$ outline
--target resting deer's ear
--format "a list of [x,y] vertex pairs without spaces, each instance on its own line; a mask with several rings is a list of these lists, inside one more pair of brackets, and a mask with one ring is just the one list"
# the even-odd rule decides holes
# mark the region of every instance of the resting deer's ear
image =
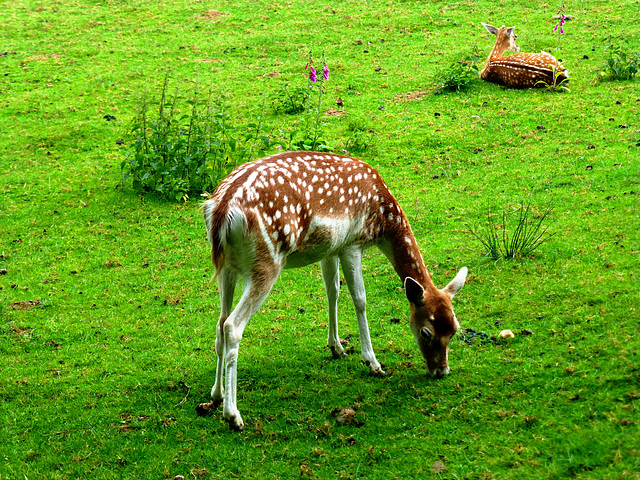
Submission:
[[494,27],[485,23],[481,22],[481,23],[487,30],[490,33],[497,35],[497,29]]
[[410,277],[405,278],[405,291],[408,301],[418,306],[424,305],[424,289],[417,281]]
[[511,36],[513,34],[515,27],[516,26],[509,28],[508,28],[506,32],[507,36]]
[[448,293],[452,297],[459,292],[464,285],[468,271],[467,267],[463,267],[456,276],[447,286],[442,289],[442,291]]

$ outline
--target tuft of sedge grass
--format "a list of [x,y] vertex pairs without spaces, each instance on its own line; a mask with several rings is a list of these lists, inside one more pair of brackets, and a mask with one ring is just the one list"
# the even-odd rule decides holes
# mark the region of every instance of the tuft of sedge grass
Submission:
[[531,200],[527,204],[522,203],[510,212],[503,208],[502,214],[496,214],[491,208],[487,211],[486,224],[470,227],[471,234],[479,241],[486,251],[486,255],[495,260],[523,258],[528,257],[545,242],[549,240],[553,235],[548,232],[548,225],[543,224],[551,211],[551,207],[547,207],[542,213],[534,216],[531,207]]

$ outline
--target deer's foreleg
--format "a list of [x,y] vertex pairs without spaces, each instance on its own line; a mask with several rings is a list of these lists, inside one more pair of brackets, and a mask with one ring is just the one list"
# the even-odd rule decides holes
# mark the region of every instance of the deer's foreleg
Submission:
[[366,314],[366,294],[364,282],[362,275],[362,248],[356,245],[345,251],[340,257],[340,261],[342,265],[344,276],[349,289],[356,313],[359,327],[363,362],[369,367],[372,374],[378,376],[383,376],[385,374],[375,356],[372,346]]

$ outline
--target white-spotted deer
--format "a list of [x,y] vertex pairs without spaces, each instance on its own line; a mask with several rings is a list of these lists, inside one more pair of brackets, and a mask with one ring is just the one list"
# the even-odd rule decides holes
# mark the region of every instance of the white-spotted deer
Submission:
[[[453,311],[451,299],[464,285],[467,269],[463,268],[442,291],[436,288],[425,265],[406,217],[379,174],[371,167],[360,160],[338,155],[313,152],[292,152],[278,154],[242,165],[223,180],[203,207],[212,259],[219,285],[221,308],[216,340],[217,363],[216,380],[211,392],[212,403],[200,404],[198,411],[203,414],[223,402],[223,416],[233,429],[242,429],[244,425],[236,404],[238,350],[245,326],[263,303],[283,269],[300,267],[320,261],[328,299],[328,345],[336,358],[345,354],[338,334],[337,306],[340,262],[355,307],[359,328],[363,360],[373,375],[385,375],[372,349],[365,310],[366,298],[361,262],[364,247],[375,245],[386,254],[403,283],[410,306],[410,327],[429,371],[435,375],[448,375],[448,346],[459,325]],[[236,307],[232,310],[233,293],[239,276],[244,279],[244,291]]]
[[[516,42],[517,36],[514,32],[515,27],[508,28],[503,26],[499,29],[490,25],[482,23],[489,33],[496,35],[496,42],[488,57],[484,68],[479,75],[484,80],[514,88],[527,88],[544,86],[544,82],[548,85],[558,85],[569,78],[568,71],[551,55],[545,52],[533,54],[529,53],[518,53],[520,49]],[[503,57],[505,50],[516,53]]]

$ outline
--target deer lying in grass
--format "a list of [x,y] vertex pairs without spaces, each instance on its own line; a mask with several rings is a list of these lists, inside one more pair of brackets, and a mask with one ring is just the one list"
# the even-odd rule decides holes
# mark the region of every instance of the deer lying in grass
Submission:
[[[503,26],[498,28],[482,23],[487,30],[496,36],[496,43],[488,57],[484,68],[479,75],[484,80],[514,88],[528,88],[547,85],[557,85],[568,79],[568,71],[551,55],[545,52],[535,54],[527,53],[518,53],[520,49],[516,42],[517,36],[514,32],[515,27],[508,28]],[[505,50],[517,53],[503,57]]]
[[[244,424],[236,404],[238,351],[244,328],[263,303],[283,269],[300,267],[320,261],[328,302],[328,345],[336,359],[345,353],[338,334],[337,315],[340,262],[354,304],[360,333],[363,360],[373,375],[381,376],[385,374],[372,349],[365,309],[366,297],[361,265],[363,249],[375,244],[389,259],[403,283],[410,306],[410,327],[430,373],[434,375],[448,375],[448,345],[459,326],[450,300],[464,285],[467,269],[463,268],[442,291],[436,288],[426,267],[406,217],[379,174],[371,167],[360,160],[338,155],[312,152],[293,152],[278,154],[242,165],[223,180],[209,200],[204,203],[203,211],[221,298],[221,309],[216,338],[217,370],[210,403],[199,404],[198,411],[202,415],[223,402],[223,416],[233,429],[241,430]],[[244,279],[244,291],[236,307],[232,310],[233,293],[239,276]]]

